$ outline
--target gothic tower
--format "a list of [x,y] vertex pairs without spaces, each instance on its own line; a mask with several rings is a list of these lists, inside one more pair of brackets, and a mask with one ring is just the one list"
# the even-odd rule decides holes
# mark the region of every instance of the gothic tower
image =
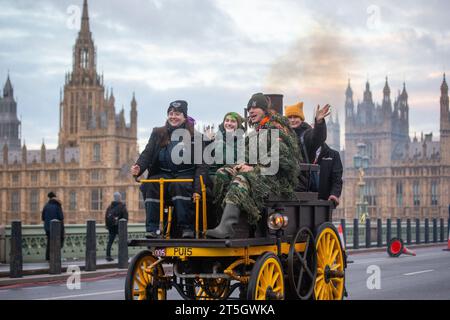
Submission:
[[388,83],[388,79],[386,76],[386,80],[385,85],[383,90],[383,94],[382,111],[383,118],[386,118],[391,117],[392,109],[392,105],[390,97],[390,92],[391,94],[390,88]]
[[83,130],[97,125],[95,119],[100,110],[104,108],[104,89],[102,80],[98,75],[96,69],[96,51],[90,30],[87,0],[84,0],[81,26],[73,51],[73,61],[72,72],[66,74],[66,80],[64,88],[64,96],[60,106],[61,118],[59,138],[59,145],[70,147],[78,146],[80,142],[80,135]]
[[135,157],[137,144],[137,104],[134,94],[131,102],[130,119],[131,123],[126,123],[124,110],[116,114],[114,93],[112,89],[105,94],[103,75],[97,74],[96,49],[90,28],[90,23],[87,0],[84,0],[80,30],[73,49],[73,63],[71,72],[66,75],[66,80],[60,104],[60,118],[59,149],[80,147],[80,166],[85,167],[98,167],[119,168],[123,166]]
[[348,85],[348,86],[345,93],[345,112],[346,126],[350,126],[353,121],[354,113],[353,91],[350,84],[350,80],[349,78]]
[[0,148],[2,149],[4,145],[7,145],[9,150],[19,150],[21,146],[20,143],[20,129],[21,123],[17,116],[17,104],[14,97],[14,91],[8,74],[6,82],[4,86],[3,93],[3,97],[0,97]]

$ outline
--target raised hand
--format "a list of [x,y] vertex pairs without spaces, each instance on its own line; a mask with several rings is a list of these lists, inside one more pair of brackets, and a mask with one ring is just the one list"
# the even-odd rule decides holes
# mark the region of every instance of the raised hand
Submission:
[[315,118],[317,122],[321,122],[326,117],[330,115],[331,113],[330,108],[332,107],[328,104],[327,104],[321,109],[320,110],[320,105],[318,105],[316,111]]

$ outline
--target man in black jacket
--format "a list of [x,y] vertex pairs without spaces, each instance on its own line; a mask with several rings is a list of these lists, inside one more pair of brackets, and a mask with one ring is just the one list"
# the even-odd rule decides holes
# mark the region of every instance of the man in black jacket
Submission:
[[49,259],[50,235],[50,225],[52,220],[57,220],[61,221],[61,247],[63,246],[64,230],[64,217],[61,202],[56,196],[55,192],[49,192],[48,195],[49,200],[43,209],[41,219],[44,223],[44,229],[47,237],[47,241],[46,252],[45,257],[48,262]]
[[128,212],[125,203],[122,202],[122,198],[120,192],[115,192],[113,196],[115,201],[112,201],[109,207],[107,208],[105,216],[105,223],[107,230],[108,228],[109,236],[106,252],[106,261],[111,261],[115,260],[111,257],[111,248],[116,236],[118,235],[118,226],[119,220],[124,219],[128,220]]
[[333,201],[336,207],[339,205],[339,199],[341,195],[343,182],[342,178],[343,172],[343,168],[339,152],[330,148],[325,142],[316,152],[314,163],[320,165],[319,182],[319,186],[318,191],[319,195],[319,199]]

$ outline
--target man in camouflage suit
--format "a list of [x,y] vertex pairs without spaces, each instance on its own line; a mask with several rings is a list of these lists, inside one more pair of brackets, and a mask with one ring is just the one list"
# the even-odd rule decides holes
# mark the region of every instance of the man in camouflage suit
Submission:
[[[276,156],[279,163],[278,170],[275,174],[269,175],[262,174],[263,167],[268,167],[262,164],[259,156],[256,165],[244,163],[233,166],[226,166],[218,170],[214,189],[217,203],[224,208],[220,223],[215,229],[207,230],[206,236],[213,238],[232,238],[234,234],[233,225],[238,224],[240,211],[247,213],[250,225],[254,226],[261,217],[260,213],[264,205],[264,199],[270,194],[291,197],[298,182],[300,155],[295,134],[290,127],[286,118],[270,110],[267,98],[261,92],[253,95],[248,104],[249,122],[255,129],[254,134],[259,138],[262,129],[266,129],[269,137],[271,136],[271,130],[278,130],[279,137],[278,142],[279,147]],[[248,151],[251,138],[246,137],[246,151]],[[271,150],[270,138],[267,149]],[[247,153],[246,157],[247,163],[249,158]],[[273,160],[269,154],[269,159]]]

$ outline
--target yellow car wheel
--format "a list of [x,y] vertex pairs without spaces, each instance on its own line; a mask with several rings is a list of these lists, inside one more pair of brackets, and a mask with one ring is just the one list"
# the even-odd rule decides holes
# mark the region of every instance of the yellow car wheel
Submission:
[[137,254],[132,260],[129,266],[126,279],[125,288],[125,300],[166,300],[167,294],[166,289],[158,287],[156,283],[160,277],[164,276],[164,270],[160,264],[151,270],[148,270],[148,267],[158,260],[149,252],[151,251],[145,250]]
[[284,276],[281,264],[279,258],[274,254],[270,252],[267,252],[258,258],[251,272],[247,293],[248,300],[280,300],[284,299],[285,291]]
[[314,290],[314,298],[317,300],[342,300],[344,294],[345,272],[345,267],[344,256],[339,236],[336,229],[333,224],[328,222],[320,225],[317,231],[316,240],[317,264],[317,273]]

